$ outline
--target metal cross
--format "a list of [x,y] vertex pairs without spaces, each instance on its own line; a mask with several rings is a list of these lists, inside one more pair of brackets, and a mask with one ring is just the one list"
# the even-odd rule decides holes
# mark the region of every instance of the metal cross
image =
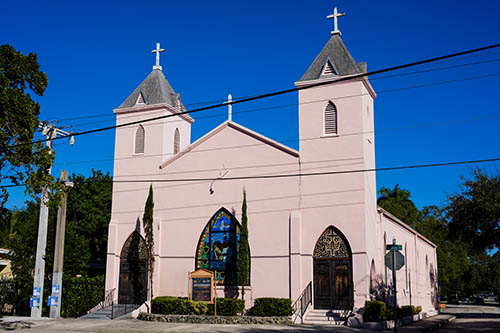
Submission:
[[341,33],[339,29],[338,28],[338,17],[341,17],[345,15],[345,13],[338,13],[337,7],[334,7],[334,13],[327,16],[326,18],[329,19],[333,18],[334,20],[334,30],[332,31],[331,32],[332,35],[337,34],[341,35]]
[[159,64],[160,60],[160,52],[164,52],[166,50],[160,48],[160,43],[156,43],[156,49],[151,51],[153,52],[151,53],[156,53],[156,64],[157,65],[153,66],[153,70],[156,69],[162,70],[162,68]]

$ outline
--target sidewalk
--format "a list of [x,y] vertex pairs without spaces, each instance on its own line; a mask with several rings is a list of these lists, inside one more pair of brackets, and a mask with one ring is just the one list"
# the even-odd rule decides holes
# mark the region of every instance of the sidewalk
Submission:
[[[338,326],[292,325],[288,326],[280,325],[225,325],[191,324],[148,322],[134,319],[114,320],[66,319],[52,319],[44,318],[40,320],[32,320],[28,317],[5,317],[0,319],[0,332],[12,332],[12,330],[25,333],[72,332],[123,333],[128,332],[132,333],[149,332],[153,333],[174,332],[217,332],[230,333],[241,332],[252,333],[275,332],[291,332],[295,333],[304,332],[338,332],[342,333],[353,332],[372,332],[374,331],[357,329],[344,326]],[[411,324],[407,326],[398,327],[398,332],[432,332],[446,323],[456,318],[451,315],[438,315]]]
[[[435,331],[447,323],[455,319],[456,317],[452,315],[446,314],[442,314],[424,319],[417,322],[414,322],[408,325],[404,326],[398,327],[397,331],[400,333],[431,332]],[[388,330],[387,332],[391,332],[394,330]]]

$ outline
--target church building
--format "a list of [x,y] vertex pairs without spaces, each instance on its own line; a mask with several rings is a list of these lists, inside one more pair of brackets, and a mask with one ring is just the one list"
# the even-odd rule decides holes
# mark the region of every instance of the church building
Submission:
[[[344,43],[336,24],[337,12],[334,17],[335,29],[321,51],[295,84],[298,88],[299,150],[295,150],[228,119],[196,141],[191,142],[191,127],[196,119],[187,112],[180,98],[166,79],[159,63],[159,43],[155,49],[157,61],[152,71],[115,111],[117,125],[133,122],[135,124],[116,128],[112,214],[109,227],[106,278],[106,291],[114,290],[118,303],[141,304],[147,300],[150,286],[145,249],[145,237],[142,221],[146,199],[151,184],[154,192],[154,245],[155,263],[152,287],[153,296],[188,296],[188,274],[200,267],[216,272],[217,297],[241,297],[237,279],[243,195],[246,191],[250,261],[250,274],[245,296],[247,308],[259,297],[289,298],[294,302],[304,295],[310,295],[312,309],[362,309],[366,300],[382,299],[391,293],[392,271],[385,266],[386,245],[395,239],[402,247],[404,266],[397,271],[398,305],[422,306],[424,312],[435,311],[437,304],[437,269],[436,246],[423,236],[377,205],[376,173],[375,169],[374,102],[376,94],[368,79],[366,62],[355,62]],[[139,276],[130,273],[135,269],[140,272]],[[166,117],[151,121],[144,120],[157,117]]]

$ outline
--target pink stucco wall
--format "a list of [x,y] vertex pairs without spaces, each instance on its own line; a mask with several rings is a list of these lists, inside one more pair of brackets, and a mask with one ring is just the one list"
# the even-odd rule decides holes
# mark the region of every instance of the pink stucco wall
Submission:
[[[375,165],[373,125],[373,90],[366,79],[331,84],[299,91],[299,121],[300,153],[273,141],[233,122],[225,122],[194,143],[190,143],[190,121],[177,117],[145,124],[145,154],[133,154],[136,126],[118,128],[116,134],[114,181],[112,217],[109,229],[106,283],[106,289],[118,288],[120,252],[126,239],[136,229],[142,233],[141,219],[150,183],[154,187],[155,255],[154,295],[188,296],[188,273],[195,269],[195,253],[200,235],[213,214],[224,206],[240,221],[243,189],[247,192],[249,238],[251,257],[251,289],[247,296],[249,306],[256,297],[288,297],[295,300],[313,278],[313,250],[320,236],[330,226],[334,226],[345,235],[352,250],[355,307],[362,307],[370,297],[370,284],[374,281],[386,283],[383,261],[385,246],[394,237],[407,248],[407,270],[398,271],[399,301],[402,305],[411,303],[431,310],[436,285],[431,286],[429,272],[437,269],[434,245],[393,217],[377,208],[375,172],[358,172],[283,178],[216,180],[212,186],[214,193],[209,193],[212,181],[226,172],[225,178],[266,175],[373,169]],[[165,106],[150,106],[116,110],[118,124],[174,112]],[[329,101],[335,102],[338,112],[338,135],[323,135],[324,108]],[[181,153],[173,155],[173,134],[177,127],[181,134]],[[128,179],[161,180],[156,182],[119,182]],[[168,181],[180,179],[207,179],[195,181]]]

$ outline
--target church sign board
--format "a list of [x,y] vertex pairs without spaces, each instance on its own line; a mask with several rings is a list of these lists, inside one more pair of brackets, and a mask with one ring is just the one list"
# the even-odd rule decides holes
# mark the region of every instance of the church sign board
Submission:
[[189,299],[195,301],[202,301],[210,303],[213,303],[213,296],[215,277],[213,272],[209,270],[203,269],[197,269],[189,274],[189,284],[190,290],[189,295]]

